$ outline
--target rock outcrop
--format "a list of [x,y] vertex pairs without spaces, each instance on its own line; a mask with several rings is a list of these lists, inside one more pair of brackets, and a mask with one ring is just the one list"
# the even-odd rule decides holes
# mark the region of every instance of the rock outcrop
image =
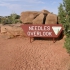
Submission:
[[57,24],[58,20],[57,22],[57,15],[49,13],[46,18],[45,24]]
[[44,14],[42,12],[40,15],[36,17],[33,21],[33,24],[43,24],[44,16]]
[[30,11],[22,12],[20,16],[20,20],[25,24],[45,24],[46,17],[50,12],[46,10],[43,10],[39,12],[35,11]]
[[10,38],[20,36],[26,36],[25,33],[24,34],[22,27],[21,29],[21,25],[19,26],[18,27],[15,23],[15,25],[2,25],[1,28],[1,32],[2,36],[4,34],[8,37],[6,38]]
[[46,15],[50,13],[48,10],[43,10],[40,12]]
[[51,13],[50,12],[46,10],[42,10],[38,16],[33,20],[33,24],[45,24],[46,16],[49,14],[47,13]]
[[32,22],[39,14],[39,12],[35,11],[25,11],[27,12],[22,12],[20,16],[21,16],[20,19],[24,24],[32,24]]
[[[22,12],[20,18],[20,19],[23,23],[24,24],[32,24],[34,25],[39,24],[37,25],[41,24],[39,25],[44,24],[57,24],[58,23],[58,19],[57,15],[53,14],[46,10],[43,10],[39,12],[35,11],[30,11]],[[7,24],[9,25],[1,25],[0,28],[0,32],[1,34],[5,34],[9,37],[8,38],[19,36],[26,36],[25,33],[24,33],[22,28],[21,27],[22,24],[9,24],[11,25]]]

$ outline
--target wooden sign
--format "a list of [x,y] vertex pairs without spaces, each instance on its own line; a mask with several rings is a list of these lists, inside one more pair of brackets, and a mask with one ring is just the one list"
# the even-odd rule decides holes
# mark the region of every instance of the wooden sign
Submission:
[[54,38],[58,38],[60,35],[63,29],[62,25],[60,24],[56,24],[42,25],[32,25],[28,24],[24,24],[21,26],[26,35],[30,37],[43,37]]

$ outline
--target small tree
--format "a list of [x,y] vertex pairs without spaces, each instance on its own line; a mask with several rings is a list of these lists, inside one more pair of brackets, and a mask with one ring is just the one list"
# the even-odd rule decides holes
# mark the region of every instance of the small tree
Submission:
[[59,8],[58,9],[59,13],[58,11],[58,15],[60,19],[60,21],[59,22],[63,24],[64,28],[64,30],[66,37],[64,45],[64,46],[67,50],[69,54],[70,52],[70,0],[63,0],[63,4],[60,4]]
[[58,9],[58,11],[59,23],[60,23],[64,25],[66,21],[66,13],[64,9],[63,10],[63,5],[61,3]]
[[58,11],[58,15],[60,19],[60,23],[62,23],[64,27],[64,30],[66,37],[64,45],[68,52],[70,53],[70,0],[63,0],[63,4],[60,4],[59,8],[58,9],[59,13]]

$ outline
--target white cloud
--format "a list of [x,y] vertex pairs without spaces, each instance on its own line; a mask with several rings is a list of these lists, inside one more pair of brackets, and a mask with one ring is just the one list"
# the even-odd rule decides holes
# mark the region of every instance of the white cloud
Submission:
[[8,2],[13,1],[24,1],[22,0],[0,0],[3,1],[10,1]]
[[[21,13],[22,11],[29,10],[39,10],[37,11],[44,9],[45,9],[56,14],[57,14],[58,10],[57,12],[57,9],[55,9],[55,4],[58,4],[58,2],[56,1],[50,0],[48,4],[48,1],[46,4],[44,0],[0,0],[0,6],[5,7],[2,9],[7,8],[8,11],[11,12]],[[56,6],[57,6],[58,5],[56,5]],[[52,9],[52,7],[53,7],[53,8]]]
[[23,7],[32,7],[34,5],[23,5]]
[[12,2],[17,1],[21,1],[30,3],[34,3],[37,4],[35,3],[40,4],[44,4],[45,2],[41,0],[1,0],[4,1],[8,1],[9,2],[14,1]]
[[12,4],[7,7],[12,10],[17,10],[17,12],[20,8],[21,10],[21,6],[17,4]]
[[51,3],[53,4],[51,5],[54,5],[58,3],[55,1]]
[[8,6],[9,4],[10,3],[0,2],[0,6]]
[[36,2],[38,1],[34,2],[35,3],[41,4],[45,4],[45,2],[41,1]]
[[0,2],[0,6],[2,6],[6,7],[11,10],[15,11],[16,10],[21,9],[21,6],[18,4],[13,4],[4,2]]
[[[11,10],[16,11],[23,9],[22,8],[22,7],[26,8],[24,7],[31,7],[37,4],[44,4],[44,2],[40,0],[0,0],[0,6],[2,6],[6,7]],[[14,1],[12,2],[17,1],[22,1],[23,3],[23,5],[19,4],[12,4],[11,1]]]
[[45,2],[41,0],[25,0],[26,2],[33,3],[41,4],[45,4]]

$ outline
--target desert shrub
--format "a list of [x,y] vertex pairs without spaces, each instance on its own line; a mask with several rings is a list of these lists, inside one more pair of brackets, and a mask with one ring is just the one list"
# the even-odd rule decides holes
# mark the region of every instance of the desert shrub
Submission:
[[70,55],[70,25],[65,25],[65,34],[66,36],[64,46],[67,50],[67,51]]
[[70,55],[70,25],[65,25],[65,34],[66,36],[64,46],[67,50],[67,51]]
[[22,23],[19,18],[21,17],[15,13],[14,13],[9,16],[2,17],[1,15],[0,19],[0,23],[5,24],[12,24],[17,23],[19,23],[17,22]]
[[63,0],[63,1],[62,5],[61,3],[58,9],[58,15],[60,19],[59,21],[64,27],[64,34],[66,35],[65,44],[64,42],[64,46],[67,50],[69,54],[70,52],[70,0]]
[[70,55],[70,36],[66,37],[65,41],[64,46],[67,50],[67,51]]
[[21,23],[23,22],[19,19],[17,19],[16,18],[15,23]]

